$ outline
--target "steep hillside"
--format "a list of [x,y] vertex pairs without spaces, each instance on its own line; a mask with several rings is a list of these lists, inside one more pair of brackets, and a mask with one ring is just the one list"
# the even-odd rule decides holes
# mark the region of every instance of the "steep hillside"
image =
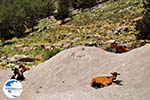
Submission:
[[39,25],[36,27],[41,29],[45,27],[46,27],[45,30],[41,31],[36,31],[25,36],[21,38],[14,38],[10,40],[5,41],[4,47],[0,47],[0,56],[7,55],[10,57],[17,54],[22,54],[31,56],[36,58],[37,60],[33,63],[29,65],[37,64],[44,61],[48,59],[60,51],[73,47],[81,45],[96,46],[100,48],[102,48],[109,51],[111,50],[110,45],[110,40],[115,40],[119,43],[127,46],[131,49],[142,46],[143,45],[150,42],[149,40],[137,40],[135,35],[139,33],[137,32],[135,28],[137,20],[141,19],[143,9],[142,4],[139,0],[117,0],[114,2],[109,1],[98,5],[90,9],[86,9],[82,11],[80,10],[76,10],[72,13],[76,13],[75,14],[69,22],[59,26],[56,25],[56,20],[54,20],[52,15],[51,17],[46,19],[40,20]]

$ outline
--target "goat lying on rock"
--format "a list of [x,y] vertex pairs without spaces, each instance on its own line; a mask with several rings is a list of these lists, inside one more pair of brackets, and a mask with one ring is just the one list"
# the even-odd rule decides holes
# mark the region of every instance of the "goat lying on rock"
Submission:
[[112,76],[104,76],[96,77],[91,80],[91,86],[95,88],[100,88],[105,87],[111,85],[116,79],[118,74],[119,76],[120,74],[116,72],[112,72],[112,74],[111,72]]
[[111,48],[114,48],[116,53],[121,53],[129,51],[129,49],[125,46],[118,45],[118,43],[114,42],[112,43],[111,44]]

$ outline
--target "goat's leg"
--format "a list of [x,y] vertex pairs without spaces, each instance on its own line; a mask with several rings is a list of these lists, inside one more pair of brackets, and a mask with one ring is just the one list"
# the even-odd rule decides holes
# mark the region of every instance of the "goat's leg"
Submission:
[[15,76],[15,78],[16,80],[19,76],[17,73]]
[[106,83],[105,82],[104,87],[107,87],[109,85]]
[[15,75],[14,75],[9,79],[15,79]]
[[19,74],[15,74],[10,78],[13,79],[17,79],[18,75]]

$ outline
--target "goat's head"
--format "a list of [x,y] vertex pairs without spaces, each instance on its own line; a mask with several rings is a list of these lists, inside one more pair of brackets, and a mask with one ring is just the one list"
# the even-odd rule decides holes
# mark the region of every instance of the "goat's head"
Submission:
[[111,48],[114,48],[118,46],[118,44],[115,40],[112,44],[111,42]]
[[18,68],[14,68],[14,73],[19,73],[19,69]]
[[14,75],[18,75],[16,74],[21,75],[22,75],[22,74],[19,69],[19,68],[16,67],[14,70]]
[[113,80],[116,80],[117,75],[120,75],[120,73],[114,72],[111,73],[113,77]]
[[20,68],[24,67],[23,63],[20,63],[19,65],[19,69]]

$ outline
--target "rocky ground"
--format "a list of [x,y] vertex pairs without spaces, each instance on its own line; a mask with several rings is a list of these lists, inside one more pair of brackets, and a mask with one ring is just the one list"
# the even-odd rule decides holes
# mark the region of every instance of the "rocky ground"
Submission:
[[[35,67],[31,68],[31,70],[25,73],[26,80],[22,81],[23,87],[23,92],[20,97],[19,97],[14,100],[148,100],[150,97],[150,72],[149,68],[150,64],[149,60],[150,58],[150,44],[146,44],[145,46],[132,50],[126,53],[121,54],[117,54],[105,51],[99,48],[94,47],[80,46],[65,50],[43,63]],[[119,85],[114,84],[110,86],[98,89],[95,89],[90,86],[90,81],[93,77],[103,75],[109,75],[113,71],[118,71],[121,75],[117,79],[123,82]],[[0,70],[0,100],[12,100],[5,96],[2,90],[3,85],[5,81],[9,79],[13,73],[10,69]]]

